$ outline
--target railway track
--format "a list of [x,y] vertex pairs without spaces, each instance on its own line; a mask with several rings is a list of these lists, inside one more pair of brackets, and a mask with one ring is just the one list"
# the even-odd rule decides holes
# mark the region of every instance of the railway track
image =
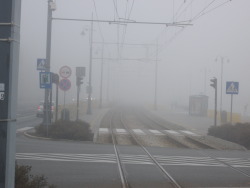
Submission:
[[[119,174],[122,188],[130,188],[135,186],[130,184],[130,180],[128,177],[129,173],[127,171],[127,166],[123,162],[123,153],[121,153],[122,149],[119,147],[123,147],[120,145],[124,145],[124,139],[127,144],[131,145],[135,145],[139,148],[145,153],[143,155],[148,158],[155,168],[160,172],[161,176],[165,179],[166,187],[171,187],[180,188],[182,187],[167,170],[168,169],[164,168],[157,157],[150,153],[146,146],[148,146],[145,140],[148,136],[137,135],[133,129],[134,128],[129,121],[131,117],[127,117],[128,114],[122,110],[112,110],[105,116],[104,120],[106,128],[109,128],[111,134],[107,134],[106,141],[113,145]],[[206,156],[212,159],[223,166],[226,166],[238,173],[250,178],[250,174],[225,162],[224,161],[214,157],[207,152],[203,148],[213,148],[208,145],[199,142],[195,140],[190,137],[184,135],[185,141],[189,140],[189,142],[193,144],[196,148],[202,148],[203,150],[196,150],[204,156]],[[143,118],[147,122],[146,126],[144,121],[143,123],[146,127],[155,128],[156,124],[159,130],[161,128],[163,129],[172,128],[174,127],[168,127],[162,122],[158,122],[153,118],[150,117],[145,114],[135,114],[135,112],[130,112],[138,117],[139,117],[141,124]],[[169,141],[169,140],[173,143],[175,143],[175,147],[184,147],[188,148],[189,146],[188,144],[184,144],[179,140],[175,138],[168,139],[170,138],[165,135],[160,135],[164,138]],[[123,139],[119,138],[122,136],[115,131],[117,128],[125,130],[128,132]]]
[[[160,170],[164,178],[166,178],[166,181],[171,184],[173,188],[181,188],[181,187],[175,180],[164,168],[155,158],[143,145],[139,139],[138,139],[136,134],[132,131],[127,126],[123,119],[123,115],[122,112],[119,112],[120,114],[120,124],[122,126],[126,129],[128,130],[129,134],[131,137],[133,143],[134,143],[144,151],[146,155],[150,158],[152,162],[155,166],[157,168]],[[121,179],[122,188],[129,188],[131,187],[127,178],[125,174],[125,166],[123,166],[118,148],[116,136],[113,130],[114,126],[114,122],[118,122],[117,121],[113,121],[115,111],[111,114],[110,121],[110,127],[109,125],[111,132],[111,138],[115,153],[118,167],[119,174]]]
[[[102,122],[98,137],[98,143],[112,143],[111,132],[115,137],[118,145],[137,145],[137,142],[133,139],[131,135],[135,135],[136,139],[139,140],[142,145],[147,146],[155,146],[173,148],[181,148],[204,149],[218,149],[211,145],[205,143],[199,140],[197,135],[181,128],[181,127],[162,120],[160,121],[145,112],[141,112],[141,110],[126,111],[128,109],[122,109],[122,123],[120,119],[121,115],[116,113],[120,110],[113,112],[111,109],[104,118]],[[109,125],[109,119],[112,113],[113,113],[115,124],[112,128]]]

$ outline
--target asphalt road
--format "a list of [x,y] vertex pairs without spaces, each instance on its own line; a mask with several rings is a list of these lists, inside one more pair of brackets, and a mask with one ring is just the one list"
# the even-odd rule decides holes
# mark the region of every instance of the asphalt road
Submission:
[[[121,187],[121,183],[117,166],[113,145],[105,144],[94,144],[90,142],[83,142],[61,141],[34,139],[28,138],[23,135],[21,129],[25,130],[25,127],[30,127],[42,120],[30,115],[18,120],[16,146],[17,160],[18,164],[32,165],[32,173],[37,174],[44,174],[48,179],[49,183],[53,183],[60,188],[105,187],[109,188],[116,187]],[[227,151],[205,150],[183,149],[152,147],[146,147],[150,152],[164,168],[181,187],[250,187],[250,151]],[[130,187],[172,187],[170,182],[152,162],[141,148],[137,146],[118,146],[118,151],[121,156],[122,162]]]

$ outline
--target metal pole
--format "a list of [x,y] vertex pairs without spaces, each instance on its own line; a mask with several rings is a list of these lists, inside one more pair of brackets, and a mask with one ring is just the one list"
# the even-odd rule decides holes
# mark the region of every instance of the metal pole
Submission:
[[102,97],[103,83],[103,62],[104,64],[103,59],[104,47],[104,43],[102,46],[102,55],[101,70],[100,85],[100,101],[99,108],[102,108]]
[[58,119],[58,84],[56,84],[56,107],[55,120],[56,122]]
[[232,116],[233,102],[233,94],[231,94],[231,104],[230,117],[230,122],[232,125]]
[[0,188],[15,188],[15,155],[16,147],[15,149],[16,139],[16,125],[17,93],[19,61],[20,29],[21,1],[17,0],[10,0],[6,1],[0,1],[0,22],[6,22],[6,24],[2,23],[0,26],[0,80],[0,149]]
[[155,71],[155,84],[154,99],[154,109],[157,110],[157,85],[158,71],[158,42],[157,40],[156,51],[156,56]]
[[107,66],[107,88],[106,93],[107,91],[107,102],[109,105],[109,89],[110,85],[109,87],[110,83],[110,66],[108,62],[106,68]]
[[80,85],[78,85],[77,88],[77,112],[76,119],[78,122],[79,118],[79,99],[80,89]]
[[[52,12],[51,3],[53,3],[53,0],[48,0],[48,9],[47,26],[47,33],[46,50],[46,71],[49,72],[50,72],[50,66],[51,48],[51,40],[52,22]],[[45,89],[44,107],[44,111],[43,124],[47,126],[51,124],[51,117],[50,119],[51,111],[49,105],[49,97],[50,89]]]
[[220,99],[220,115],[221,117],[222,107],[222,94],[223,90],[222,92],[223,88],[223,67],[224,59],[225,58],[221,57],[221,87],[220,96],[221,94]]
[[[91,22],[91,26],[90,41],[90,54],[89,69],[89,84],[88,99],[88,103],[87,114],[91,114],[92,112],[91,100],[92,86],[92,52],[93,36],[93,22],[92,20]],[[92,15],[92,19],[93,21],[93,13]]]
[[65,100],[66,96],[65,98],[66,92],[64,90],[64,100],[63,111],[63,115],[62,120],[65,120],[65,112],[66,114],[65,110],[66,112],[65,107]]
[[215,112],[214,117],[214,125],[217,126],[217,86],[216,84],[215,91],[215,111],[214,114]]

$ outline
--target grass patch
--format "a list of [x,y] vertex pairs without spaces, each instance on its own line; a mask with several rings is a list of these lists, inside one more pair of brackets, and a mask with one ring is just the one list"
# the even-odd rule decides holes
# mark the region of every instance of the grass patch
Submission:
[[15,169],[15,188],[57,188],[55,187],[57,186],[48,184],[47,179],[44,175],[35,175],[35,176],[30,173],[31,169],[31,166],[24,165],[20,165],[16,164]]
[[222,139],[236,143],[241,145],[247,148],[248,149],[250,149],[250,123],[238,123],[234,125],[231,124],[227,124],[219,126],[213,126],[208,129],[208,135],[214,136]]
[[[77,120],[79,121],[66,121],[60,120],[53,123],[49,126],[48,127],[48,136],[49,138],[60,139],[65,139],[81,141],[93,141],[93,133],[91,132],[89,123],[83,121]],[[41,124],[35,128],[36,131],[36,135],[40,136],[47,137],[47,126]]]

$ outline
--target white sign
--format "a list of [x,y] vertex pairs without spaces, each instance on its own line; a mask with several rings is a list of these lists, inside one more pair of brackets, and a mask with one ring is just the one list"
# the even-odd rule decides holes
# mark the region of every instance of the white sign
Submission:
[[71,71],[70,67],[66,66],[62,66],[64,67],[61,67],[59,73],[62,78],[67,78],[71,76]]
[[4,100],[4,92],[0,92],[0,100]]
[[4,83],[0,83],[0,91],[5,91],[5,84]]

